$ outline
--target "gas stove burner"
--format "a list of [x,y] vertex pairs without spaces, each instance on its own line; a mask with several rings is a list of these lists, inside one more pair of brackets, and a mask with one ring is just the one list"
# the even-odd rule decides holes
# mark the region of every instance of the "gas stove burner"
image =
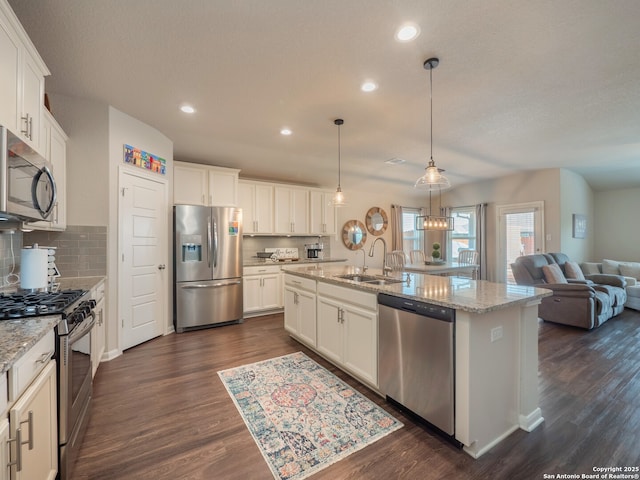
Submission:
[[83,290],[66,290],[57,292],[20,292],[0,295],[0,320],[57,314],[61,314],[65,313],[65,309],[74,303],[87,292]]

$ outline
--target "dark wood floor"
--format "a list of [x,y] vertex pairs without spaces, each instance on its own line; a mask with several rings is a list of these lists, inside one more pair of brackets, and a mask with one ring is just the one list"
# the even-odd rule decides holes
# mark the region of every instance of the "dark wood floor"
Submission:
[[316,474],[313,479],[542,479],[544,474],[591,474],[596,466],[640,466],[640,312],[626,311],[592,332],[548,323],[540,323],[540,369],[539,384],[544,423],[531,433],[517,431],[477,461],[448,444],[287,336],[284,331],[282,315],[249,319],[244,324],[172,335],[156,339],[134,348],[112,361],[101,364],[95,380],[93,412],[72,480],[143,479],[163,480],[268,479],[273,477],[216,372],[220,370],[301,350],[402,420],[405,427]]

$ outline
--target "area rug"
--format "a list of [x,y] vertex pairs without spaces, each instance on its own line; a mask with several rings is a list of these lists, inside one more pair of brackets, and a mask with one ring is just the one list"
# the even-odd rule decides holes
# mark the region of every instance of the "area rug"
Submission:
[[287,480],[300,480],[344,458],[403,426],[399,421],[301,352],[218,372],[221,379],[276,479]]

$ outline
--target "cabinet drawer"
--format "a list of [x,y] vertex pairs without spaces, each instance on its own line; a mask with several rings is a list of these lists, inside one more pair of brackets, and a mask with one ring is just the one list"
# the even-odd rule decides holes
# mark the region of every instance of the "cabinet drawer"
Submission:
[[51,330],[17,361],[9,371],[9,401],[13,402],[20,396],[38,374],[47,364],[55,352],[54,334],[53,330]]
[[377,295],[373,293],[370,293],[351,288],[342,287],[322,282],[319,282],[318,287],[318,294],[337,299],[346,303],[359,306],[373,311],[377,310]]
[[299,289],[309,290],[307,291],[316,292],[316,280],[300,277],[294,275],[286,274],[285,277],[285,284]]
[[260,275],[278,273],[281,271],[280,265],[267,265],[263,266],[252,266],[243,268],[243,276],[256,275]]

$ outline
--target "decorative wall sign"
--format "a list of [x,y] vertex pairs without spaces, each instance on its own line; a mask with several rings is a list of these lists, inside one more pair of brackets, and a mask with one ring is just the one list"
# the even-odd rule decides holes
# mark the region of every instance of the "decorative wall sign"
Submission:
[[582,239],[586,238],[587,228],[587,219],[586,215],[580,214],[573,214],[573,238],[578,238]]
[[131,165],[164,175],[166,174],[166,160],[157,156],[125,144],[124,147],[124,163]]

